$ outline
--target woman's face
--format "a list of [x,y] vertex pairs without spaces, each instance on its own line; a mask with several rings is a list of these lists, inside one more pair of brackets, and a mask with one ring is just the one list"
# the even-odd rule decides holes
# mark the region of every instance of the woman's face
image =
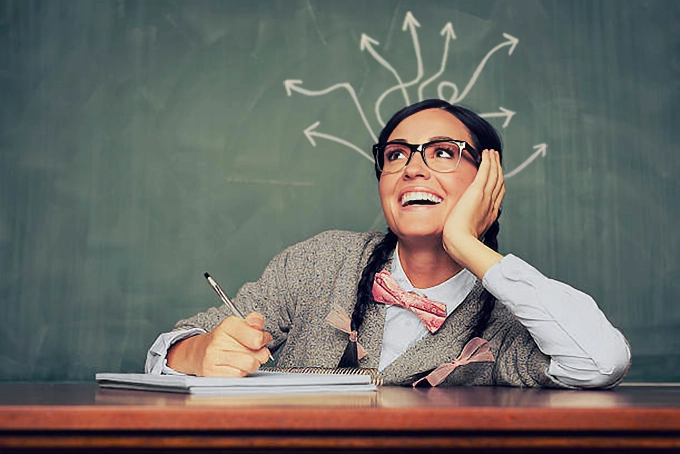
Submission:
[[[385,217],[390,229],[401,239],[416,239],[422,237],[441,237],[445,221],[449,213],[473,180],[477,172],[475,164],[464,154],[457,169],[450,173],[435,172],[425,165],[420,154],[416,152],[409,163],[401,172],[381,175],[379,183],[379,192]],[[420,144],[439,139],[465,140],[468,144],[473,144],[469,131],[456,117],[441,109],[427,109],[404,119],[394,130],[387,141],[402,140],[412,144]],[[415,201],[405,202],[403,196],[416,194]],[[423,200],[422,193],[436,196],[427,203]]]

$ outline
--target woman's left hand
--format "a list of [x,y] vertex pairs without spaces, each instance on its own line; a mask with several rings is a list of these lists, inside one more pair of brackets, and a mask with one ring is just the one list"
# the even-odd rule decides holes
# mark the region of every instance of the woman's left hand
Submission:
[[443,229],[443,243],[444,247],[451,257],[465,267],[466,258],[459,255],[470,249],[466,247],[472,239],[479,244],[479,239],[497,218],[505,192],[505,184],[499,154],[494,150],[483,150],[482,155],[482,160],[475,178],[450,212]]

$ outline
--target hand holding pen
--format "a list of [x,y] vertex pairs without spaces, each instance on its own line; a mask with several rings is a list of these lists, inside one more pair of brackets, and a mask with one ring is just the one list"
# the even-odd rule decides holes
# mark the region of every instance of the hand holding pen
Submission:
[[257,370],[272,357],[266,345],[272,341],[272,337],[270,333],[264,331],[264,318],[260,313],[253,312],[244,317],[237,308],[230,308],[231,302],[214,280],[206,272],[206,278],[226,306],[235,314],[226,318],[211,332],[190,337],[179,342],[171,347],[167,355],[168,366],[176,371],[199,376],[219,376],[228,377],[245,376]]
[[[216,281],[206,272],[204,275],[210,285],[224,304],[229,308],[234,315],[240,318],[245,321],[247,321],[245,316],[241,312],[231,301],[228,296],[224,292]],[[264,321],[262,318],[262,325],[259,329],[263,330],[264,326]],[[270,352],[269,358],[271,361],[275,361]],[[249,326],[253,326],[252,324]]]

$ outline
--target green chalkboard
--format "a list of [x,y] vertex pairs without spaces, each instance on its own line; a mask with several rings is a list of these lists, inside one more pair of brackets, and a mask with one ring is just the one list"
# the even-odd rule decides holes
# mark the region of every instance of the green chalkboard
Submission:
[[631,342],[634,358],[629,381],[680,381],[679,175],[678,130],[680,123],[680,2],[675,0],[321,1],[172,1],[0,0],[0,380],[91,380],[96,371],[141,371],[149,344],[177,320],[219,303],[201,275],[209,270],[230,294],[259,275],[268,261],[284,247],[327,229],[384,230],[372,166],[366,155],[384,120],[408,101],[438,96],[455,100],[487,116],[503,134],[508,192],[502,217],[501,250],[519,255],[547,274],[588,292]]

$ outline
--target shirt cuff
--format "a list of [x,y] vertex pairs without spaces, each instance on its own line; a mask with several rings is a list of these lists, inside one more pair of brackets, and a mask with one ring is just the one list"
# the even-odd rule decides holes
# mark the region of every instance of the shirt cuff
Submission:
[[167,353],[171,346],[182,340],[195,335],[207,333],[205,330],[198,328],[193,328],[186,330],[179,330],[161,334],[149,349],[145,365],[145,372],[149,374],[155,374],[180,375],[181,373],[175,371],[167,365]]

